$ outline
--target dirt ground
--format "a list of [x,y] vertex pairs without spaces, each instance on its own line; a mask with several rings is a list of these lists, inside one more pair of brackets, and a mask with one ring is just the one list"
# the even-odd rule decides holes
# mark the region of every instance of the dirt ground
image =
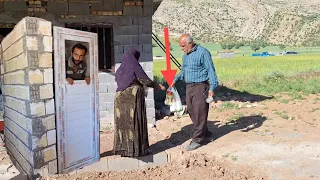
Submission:
[[[117,172],[100,172],[61,176],[51,176],[52,179],[192,179],[226,179],[230,180],[243,179],[304,179],[320,179],[320,139],[319,135],[320,129],[320,95],[295,95],[279,94],[270,99],[257,97],[246,99],[237,98],[227,99],[220,99],[211,105],[208,124],[209,129],[214,135],[212,141],[207,141],[205,145],[192,152],[187,152],[183,149],[190,141],[192,133],[192,126],[190,118],[186,115],[182,117],[165,117],[157,121],[156,129],[151,129],[149,135],[151,147],[158,147],[157,144],[167,142],[171,144],[170,146],[153,149],[154,153],[166,150],[170,157],[170,163],[164,166],[131,171]],[[102,155],[111,155],[113,132],[101,133],[101,149]]]
[[[118,172],[97,172],[68,175],[56,175],[42,178],[46,179],[69,180],[80,179],[140,179],[184,179],[188,180],[217,179],[239,180],[246,179],[300,180],[313,180],[320,179],[320,139],[319,135],[320,129],[320,95],[293,95],[279,94],[270,99],[225,99],[221,99],[211,105],[208,124],[209,130],[214,134],[212,141],[208,141],[201,147],[191,152],[187,152],[183,149],[190,141],[192,134],[192,126],[190,118],[186,115],[181,117],[171,116],[158,120],[156,128],[150,129],[149,137],[151,146],[154,153],[166,151],[171,162],[166,165],[137,170]],[[113,132],[106,132],[101,134],[101,156],[112,156]],[[170,146],[156,146],[159,144],[170,144]]]

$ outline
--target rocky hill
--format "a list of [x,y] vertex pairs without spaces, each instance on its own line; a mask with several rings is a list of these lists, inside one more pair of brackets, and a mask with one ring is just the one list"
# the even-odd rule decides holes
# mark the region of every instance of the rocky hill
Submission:
[[153,30],[156,34],[163,33],[163,27],[168,25],[171,35],[177,35],[181,33],[187,32],[204,41],[215,42],[219,42],[224,39],[232,37],[238,40],[251,40],[262,39],[268,43],[301,46],[320,46],[320,0],[164,0],[158,8],[153,17]]

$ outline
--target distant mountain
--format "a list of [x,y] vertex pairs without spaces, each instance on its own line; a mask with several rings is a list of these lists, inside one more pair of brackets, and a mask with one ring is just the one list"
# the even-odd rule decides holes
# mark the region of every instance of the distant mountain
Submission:
[[238,41],[243,40],[249,41],[254,40],[261,39],[268,43],[301,46],[320,46],[320,0],[164,0],[158,8],[153,17],[153,30],[156,34],[163,33],[163,27],[168,25],[171,35],[177,35],[186,32],[190,33],[194,36],[204,41],[215,42],[219,42],[224,39],[232,37]]

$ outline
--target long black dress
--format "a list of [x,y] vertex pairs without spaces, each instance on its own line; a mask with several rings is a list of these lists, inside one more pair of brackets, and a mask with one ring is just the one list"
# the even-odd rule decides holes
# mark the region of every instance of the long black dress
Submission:
[[136,79],[131,85],[131,86],[122,91],[117,92],[115,97],[114,112],[115,125],[114,138],[114,148],[113,150],[115,154],[128,157],[133,157],[142,156],[147,154],[149,149],[148,132],[145,99],[145,95],[144,86],[155,88],[156,84],[152,80],[148,79]]

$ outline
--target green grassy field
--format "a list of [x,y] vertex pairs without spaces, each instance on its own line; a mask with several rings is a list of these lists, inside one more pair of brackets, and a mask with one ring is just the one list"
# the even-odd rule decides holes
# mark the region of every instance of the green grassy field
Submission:
[[[240,54],[244,53],[247,55],[243,56],[238,54],[235,58],[224,59],[222,58],[215,58],[213,53],[213,59],[220,83],[229,88],[256,94],[264,94],[269,95],[280,92],[293,92],[316,93],[320,93],[320,48],[300,48],[295,50],[299,52],[299,55],[289,56],[259,57],[254,57],[248,56],[254,52],[247,47],[239,49]],[[154,60],[154,76],[159,82],[163,82],[161,71],[166,68],[165,60]],[[176,43],[172,43],[173,52],[172,53],[179,61],[181,63],[182,52],[181,51]],[[221,46],[215,44],[201,44],[213,52]],[[164,56],[164,53],[159,51],[157,46],[154,49],[154,56]],[[265,47],[267,49],[278,48],[276,47]],[[173,69],[177,69],[173,63],[172,64]],[[312,52],[307,52],[312,50]]]

